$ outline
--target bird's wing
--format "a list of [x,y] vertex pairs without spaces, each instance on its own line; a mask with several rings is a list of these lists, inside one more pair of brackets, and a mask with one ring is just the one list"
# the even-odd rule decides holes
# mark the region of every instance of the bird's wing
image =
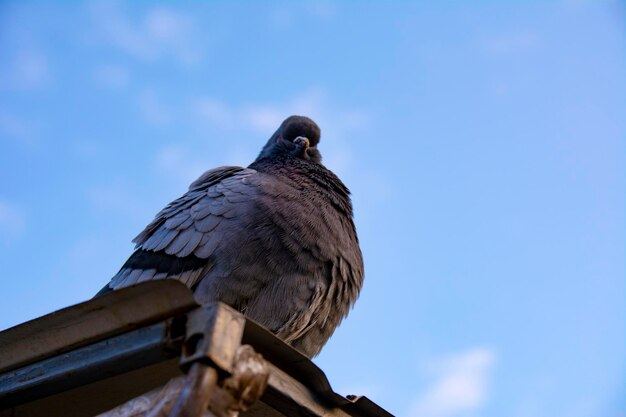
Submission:
[[257,187],[249,182],[248,178],[257,171],[238,167],[221,167],[206,172],[190,186],[188,192],[168,205],[156,215],[155,219],[133,240],[137,249],[101,293],[106,292],[107,288],[116,289],[149,280],[168,278],[178,279],[192,288],[211,266],[209,259],[219,245],[233,229],[243,225],[239,224],[237,219],[245,218],[251,207],[251,203]]

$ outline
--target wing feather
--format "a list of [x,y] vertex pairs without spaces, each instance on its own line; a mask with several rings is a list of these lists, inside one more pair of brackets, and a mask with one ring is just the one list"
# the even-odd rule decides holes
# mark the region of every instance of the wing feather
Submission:
[[184,212],[179,213],[174,216],[169,218],[165,221],[165,225],[167,229],[176,229],[186,221],[190,218],[189,213],[186,211],[182,211]]
[[202,238],[203,234],[193,227],[188,230],[192,231],[192,232],[188,239],[185,245],[176,255],[180,257],[184,257],[190,255],[196,249]]
[[[198,220],[194,223],[194,227],[201,233],[207,233],[214,229],[221,221],[220,217],[216,216],[207,216]],[[206,243],[205,236],[203,234],[202,239],[203,243],[202,244]]]
[[[227,223],[239,221],[233,217],[238,213],[245,213],[253,202],[254,191],[247,188],[257,189],[255,185],[243,182],[248,176],[256,174],[254,170],[237,167],[221,167],[204,173],[200,178],[192,183],[187,193],[169,204],[157,214],[155,218],[134,240],[137,245],[136,251],[109,283],[110,287],[115,289],[152,279],[174,278],[180,280],[192,288],[212,266],[210,258],[221,244],[228,245],[233,243],[224,240],[238,225]],[[228,180],[228,187],[222,185]]]

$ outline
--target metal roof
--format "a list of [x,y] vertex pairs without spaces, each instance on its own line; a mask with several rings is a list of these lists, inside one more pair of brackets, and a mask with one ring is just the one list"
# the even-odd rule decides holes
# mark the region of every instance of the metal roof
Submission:
[[222,303],[199,306],[188,289],[178,281],[164,280],[144,283],[107,294],[103,296],[56,312],[0,332],[0,417],[77,416],[90,416],[104,412],[166,383],[172,378],[183,375],[194,362],[210,363],[222,376],[232,372],[233,359],[240,345],[249,345],[264,358],[269,370],[269,383],[260,400],[243,416],[333,416],[388,417],[389,413],[365,397],[346,398],[334,392],[323,372],[305,356],[256,323]]

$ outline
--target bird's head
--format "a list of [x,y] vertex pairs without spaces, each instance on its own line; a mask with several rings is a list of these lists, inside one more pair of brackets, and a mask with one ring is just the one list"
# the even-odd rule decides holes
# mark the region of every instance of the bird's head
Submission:
[[268,157],[282,155],[290,155],[317,163],[321,163],[321,154],[317,148],[320,138],[320,129],[316,123],[308,117],[302,116],[290,116],[282,122],[280,126],[268,141],[257,158],[257,161],[263,158]]

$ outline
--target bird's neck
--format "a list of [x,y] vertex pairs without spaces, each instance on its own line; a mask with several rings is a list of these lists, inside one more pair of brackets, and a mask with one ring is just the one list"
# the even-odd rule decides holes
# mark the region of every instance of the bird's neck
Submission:
[[350,198],[350,191],[335,174],[320,163],[309,161],[289,155],[278,155],[265,158],[258,159],[249,166],[249,168],[265,174],[271,175],[282,181],[288,182],[293,184],[297,187],[312,187],[317,190],[320,194],[326,195],[333,203],[339,209],[351,217],[352,213],[352,206]]

